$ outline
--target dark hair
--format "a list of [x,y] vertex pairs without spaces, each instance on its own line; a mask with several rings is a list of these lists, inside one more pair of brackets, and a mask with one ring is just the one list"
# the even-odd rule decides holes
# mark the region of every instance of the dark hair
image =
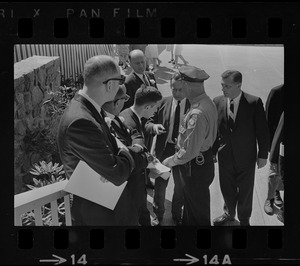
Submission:
[[241,72],[240,72],[236,70],[228,70],[226,71],[220,76],[224,79],[230,77],[232,77],[232,80],[236,83],[242,83],[242,76]]
[[135,105],[140,106],[147,104],[154,103],[161,100],[162,99],[162,95],[160,91],[154,87],[148,86],[147,88],[143,83],[142,85],[136,92],[134,101]]
[[98,55],[100,56],[95,56],[88,59],[84,66],[83,79],[84,77],[84,84],[88,85],[89,84],[93,82],[96,78],[104,78],[108,75],[112,75],[118,72],[118,67],[116,63],[113,59],[112,57],[105,55]]

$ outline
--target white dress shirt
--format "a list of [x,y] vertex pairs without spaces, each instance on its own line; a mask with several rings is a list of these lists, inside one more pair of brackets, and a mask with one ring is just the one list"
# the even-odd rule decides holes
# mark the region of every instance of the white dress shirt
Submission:
[[[233,99],[234,105],[234,109],[233,118],[235,122],[237,111],[238,111],[239,103],[241,98],[242,92],[239,95]],[[229,118],[230,108],[230,103],[231,99],[229,98],[227,98],[227,114]]]

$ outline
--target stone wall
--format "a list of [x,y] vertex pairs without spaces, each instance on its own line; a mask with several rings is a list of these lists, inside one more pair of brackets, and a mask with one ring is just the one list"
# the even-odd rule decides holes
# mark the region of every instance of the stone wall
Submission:
[[39,153],[28,153],[25,149],[24,137],[37,128],[44,128],[49,121],[50,115],[47,109],[47,105],[42,105],[50,96],[50,92],[59,88],[61,79],[60,72],[60,62],[59,57],[33,56],[14,64],[14,147],[14,168],[15,194],[23,192],[22,178],[28,173],[33,163],[37,163],[41,160],[45,160],[48,158],[40,158]]

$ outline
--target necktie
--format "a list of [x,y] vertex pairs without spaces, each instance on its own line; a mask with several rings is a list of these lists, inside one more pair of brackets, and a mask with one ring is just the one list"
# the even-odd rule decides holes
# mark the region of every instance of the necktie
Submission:
[[175,141],[175,140],[178,136],[179,125],[180,121],[180,101],[178,101],[177,104],[175,111],[174,123],[173,128],[172,137],[172,141],[176,142]]
[[232,98],[230,101],[230,108],[228,120],[229,126],[229,128],[231,132],[233,131],[234,123],[234,102]]
[[145,74],[143,74],[143,79],[144,83],[146,86],[150,86],[150,85],[147,79]]

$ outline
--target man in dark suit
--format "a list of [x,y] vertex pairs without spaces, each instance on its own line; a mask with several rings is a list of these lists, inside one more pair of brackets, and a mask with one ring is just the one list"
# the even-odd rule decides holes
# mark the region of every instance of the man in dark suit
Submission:
[[[167,97],[162,100],[157,110],[151,118],[147,122],[144,129],[150,134],[157,135],[154,152],[156,156],[161,162],[168,157],[175,154],[175,147],[178,136],[179,125],[190,107],[190,103],[185,97],[183,93],[181,78],[180,73],[175,73],[170,80],[170,85],[172,92],[172,96]],[[183,193],[182,183],[179,170],[179,166],[174,166],[172,169],[172,173],[174,181],[174,191],[172,201],[172,216],[176,225],[180,225],[182,221]],[[161,177],[155,178],[155,183],[153,203],[153,209],[160,223],[162,222],[165,209],[164,205],[165,201],[166,188],[168,184],[168,179],[166,180]]]
[[[143,118],[147,119],[153,115],[157,108],[157,103],[162,99],[162,95],[157,89],[153,87],[142,85],[136,92],[134,100],[134,105],[124,110],[120,114],[120,116],[124,117],[124,122],[127,127],[131,130],[135,130],[143,136],[144,136],[144,128],[141,119]],[[135,184],[134,182],[127,185],[134,196],[135,202],[139,211],[140,217],[139,221],[141,225],[150,225],[150,214],[147,208],[147,200],[146,181],[145,177],[146,171],[142,171],[140,176],[137,176]]]
[[[126,78],[124,83],[126,88],[127,94],[131,97],[124,105],[123,110],[128,108],[133,105],[136,91],[140,88],[142,84],[147,86],[151,86],[157,88],[155,77],[153,73],[146,71],[146,59],[144,53],[140,50],[132,50],[129,55],[130,65],[133,70]],[[145,133],[145,145],[149,150],[152,143],[152,136]],[[147,174],[146,177],[146,186],[153,189],[154,187]],[[144,126],[147,120],[142,117],[142,125]]]
[[[90,58],[85,64],[84,69],[84,84],[83,89],[76,94],[62,116],[59,126],[57,139],[60,156],[63,164],[66,176],[69,179],[80,160],[84,161],[95,171],[108,181],[118,186],[125,182],[129,177],[134,168],[144,168],[149,164],[145,153],[137,153],[129,148],[118,148],[116,140],[111,134],[104,119],[102,106],[105,102],[113,100],[119,88],[119,83],[124,81],[124,78],[120,76],[120,70],[115,61],[109,56],[101,55]],[[134,206],[134,202],[127,187],[126,186],[114,210],[111,210],[86,199],[74,195],[71,211],[74,219],[74,225],[95,226],[132,225],[138,225],[138,215]]]
[[[284,85],[282,84],[271,89],[266,102],[266,113],[269,130],[270,138],[270,149],[276,129],[282,113],[284,109]],[[277,166],[270,161],[270,167],[268,179],[268,191],[266,200],[264,206],[264,210],[266,214],[270,215],[274,215],[274,210],[273,206],[274,204],[279,207],[279,208],[283,206],[283,201],[280,194],[278,187],[280,185],[281,181],[280,175],[278,175]]]
[[224,199],[224,214],[217,218],[213,221],[214,225],[223,225],[230,221],[234,221],[237,206],[237,215],[242,226],[249,226],[252,209],[253,193],[255,174],[255,163],[260,168],[264,167],[267,162],[269,143],[269,135],[267,122],[262,100],[258,97],[246,93],[241,90],[242,82],[242,75],[239,71],[233,70],[227,70],[222,75],[222,90],[225,96],[219,96],[214,99],[218,112],[218,136],[214,146],[214,154],[218,153],[219,173],[221,191]]
[[123,110],[128,108],[132,106],[134,102],[134,97],[136,92],[141,86],[143,84],[157,88],[155,77],[153,73],[145,71],[146,69],[146,61],[144,53],[140,50],[132,50],[129,55],[129,57],[130,65],[133,70],[126,78],[124,83],[127,91],[127,93],[130,97],[130,98],[124,105]]

